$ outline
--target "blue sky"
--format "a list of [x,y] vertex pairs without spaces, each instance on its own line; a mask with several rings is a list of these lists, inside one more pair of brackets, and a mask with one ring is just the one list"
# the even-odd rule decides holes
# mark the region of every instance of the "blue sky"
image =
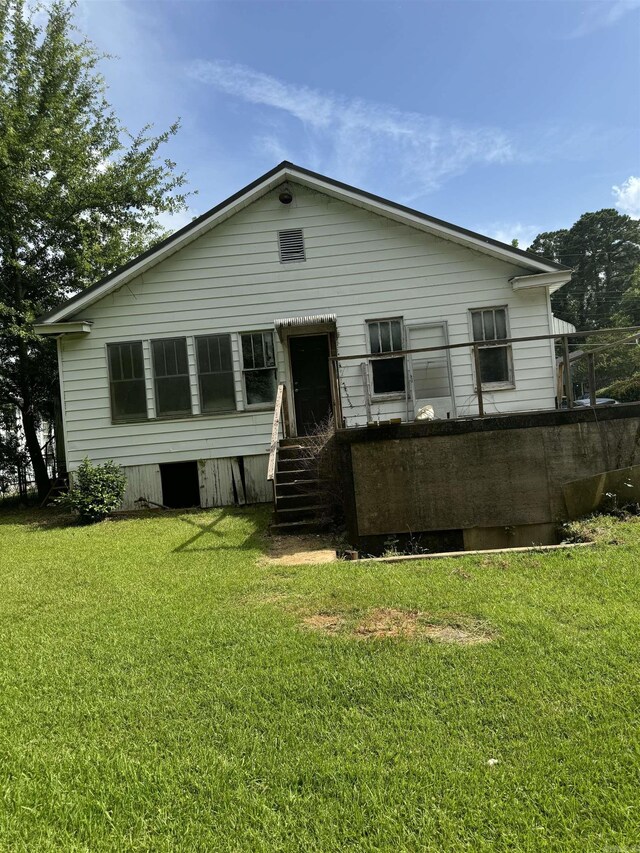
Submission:
[[568,226],[583,212],[611,206],[640,217],[640,0],[509,0],[451,0],[447,2],[363,0],[290,0],[286,2],[114,0],[79,0],[78,25],[103,50],[118,57],[103,64],[110,101],[132,131],[151,121],[161,130],[180,115],[183,127],[168,150],[197,192],[186,215],[166,221],[177,228],[285,159],[502,240],[518,237],[524,247],[537,232]]

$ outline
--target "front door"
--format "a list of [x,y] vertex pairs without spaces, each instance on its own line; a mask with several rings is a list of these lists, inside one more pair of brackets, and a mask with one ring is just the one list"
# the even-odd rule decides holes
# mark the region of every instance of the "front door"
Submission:
[[297,433],[302,435],[311,433],[332,411],[329,365],[329,336],[325,334],[289,337],[289,343]]

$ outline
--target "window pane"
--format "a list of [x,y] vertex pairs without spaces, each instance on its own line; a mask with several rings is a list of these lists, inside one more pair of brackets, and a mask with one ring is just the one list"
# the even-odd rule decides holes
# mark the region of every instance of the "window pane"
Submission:
[[156,377],[188,375],[188,363],[187,356],[186,339],[182,338],[173,340],[160,340],[152,341],[152,346],[154,373]]
[[196,348],[198,368],[199,373],[208,373],[212,371],[210,356],[210,338],[198,338],[196,341]]
[[392,351],[391,341],[390,326],[389,322],[383,322],[379,324],[380,326],[381,350],[383,352],[388,352]]
[[121,359],[121,347],[118,345],[109,345],[108,348],[109,364],[110,376],[111,380],[119,380],[123,378],[122,374]]
[[265,360],[266,366],[272,367],[275,366],[274,345],[273,340],[273,336],[270,332],[268,333],[263,333]]
[[143,350],[141,342],[133,342],[129,344],[133,371],[132,378],[140,379],[144,379],[144,371]]
[[144,378],[125,381],[115,381],[111,385],[112,416],[114,420],[121,419],[147,419],[146,395]]
[[396,358],[372,360],[373,390],[374,394],[395,393],[405,392],[404,357],[398,357]]
[[229,335],[213,335],[211,336],[196,338],[196,347],[198,367],[199,374],[214,373],[232,371],[232,363],[231,340]]
[[395,351],[402,350],[402,332],[401,321],[395,320],[391,321],[392,341],[392,349]]
[[381,352],[380,344],[379,323],[369,323],[370,347],[371,353],[377,354]]
[[260,368],[265,366],[265,357],[263,339],[262,334],[252,334],[253,356],[253,368]]
[[494,313],[495,317],[495,323],[496,339],[507,339],[506,318],[506,311],[503,309],[496,309]]
[[245,368],[249,369],[254,367],[252,335],[248,334],[243,334],[241,337],[242,343],[243,365]]
[[509,369],[508,346],[499,346],[495,347],[487,347],[479,348],[479,353],[481,377],[482,383],[505,382],[510,382]]
[[235,410],[236,406],[234,386],[234,378],[232,372],[224,372],[201,375],[200,380],[201,406],[202,411],[206,413],[221,411]]
[[473,337],[475,341],[480,341],[484,339],[483,336],[482,317],[481,312],[472,312]]
[[275,401],[276,393],[276,369],[246,370],[244,375],[247,403],[249,405],[271,403]]
[[484,340],[495,340],[495,333],[493,315],[493,311],[483,311],[484,336]]
[[173,376],[171,377],[162,377],[156,378],[155,386],[156,388],[156,409],[158,415],[171,414],[191,414],[191,402],[190,385],[188,376]]
[[164,349],[165,366],[166,364],[164,375],[167,376],[176,376],[179,372],[177,363],[176,348],[176,341],[167,341],[160,344]]
[[178,374],[189,374],[186,339],[180,339],[173,342]]

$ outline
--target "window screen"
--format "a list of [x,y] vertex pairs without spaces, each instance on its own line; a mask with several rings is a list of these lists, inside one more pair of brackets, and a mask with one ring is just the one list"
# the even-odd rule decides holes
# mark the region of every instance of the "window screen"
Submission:
[[500,345],[499,341],[508,338],[506,308],[490,308],[471,312],[474,341],[486,342],[479,350],[479,357],[482,386],[494,383],[504,384],[512,382],[511,365],[511,345]]
[[257,405],[271,403],[275,401],[277,386],[277,379],[273,335],[271,331],[241,334],[243,366],[243,378],[247,405]]
[[156,397],[156,415],[179,415],[192,413],[190,385],[186,342],[186,338],[152,340],[152,350],[154,377]]
[[201,411],[207,413],[235,410],[236,406],[231,341],[230,335],[226,334],[197,337],[196,344]]
[[143,350],[141,341],[107,344],[112,419],[116,421],[129,420],[142,420],[148,417],[147,409],[144,370]]
[[[405,393],[405,371],[404,356],[372,360],[371,365],[374,394],[399,393]],[[399,318],[391,320],[370,321],[368,325],[370,344],[370,350],[372,354],[392,353],[403,349],[402,332],[402,322]]]

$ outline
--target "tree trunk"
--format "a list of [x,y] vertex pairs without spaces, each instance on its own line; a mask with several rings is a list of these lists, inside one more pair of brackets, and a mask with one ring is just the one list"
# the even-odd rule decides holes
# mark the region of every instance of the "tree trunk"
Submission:
[[39,500],[42,501],[47,497],[51,486],[45,462],[41,451],[37,433],[35,417],[31,407],[26,407],[21,410],[23,426],[26,444],[34,474]]

